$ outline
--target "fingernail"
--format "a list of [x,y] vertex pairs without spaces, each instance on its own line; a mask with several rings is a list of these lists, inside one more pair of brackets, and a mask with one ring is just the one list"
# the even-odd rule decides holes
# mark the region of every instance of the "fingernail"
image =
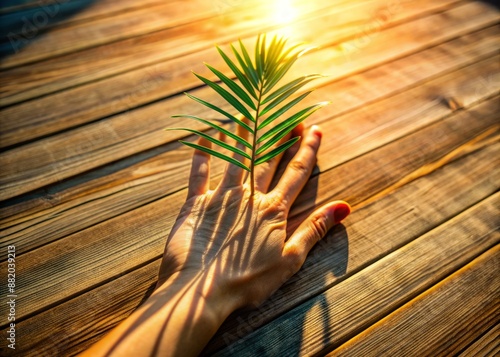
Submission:
[[322,133],[320,127],[316,125],[311,126],[311,130],[310,128],[312,134],[320,138],[322,137]]
[[336,206],[334,212],[334,219],[336,223],[340,223],[343,220],[350,214],[351,210],[350,206],[346,203],[341,203]]

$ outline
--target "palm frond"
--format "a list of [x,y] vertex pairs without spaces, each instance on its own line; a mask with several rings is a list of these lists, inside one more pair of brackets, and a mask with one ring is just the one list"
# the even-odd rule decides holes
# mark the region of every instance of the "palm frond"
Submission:
[[[173,116],[193,119],[205,124],[236,141],[236,148],[203,132],[187,128],[172,128],[166,130],[184,130],[195,134],[208,140],[217,146],[228,150],[232,157],[213,149],[181,140],[183,144],[217,157],[250,172],[251,187],[253,192],[255,167],[276,157],[296,143],[301,138],[295,137],[283,143],[282,139],[300,123],[329,102],[321,102],[298,111],[283,120],[279,120],[283,115],[309,95],[312,91],[300,94],[300,89],[310,82],[323,76],[318,74],[305,75],[277,87],[295,62],[310,49],[301,44],[287,47],[287,38],[274,36],[268,44],[265,33],[257,38],[252,57],[240,39],[237,45],[230,44],[230,48],[234,56],[234,60],[219,47],[215,47],[234,76],[228,76],[212,66],[205,64],[221,83],[217,83],[195,72],[196,77],[212,89],[234,109],[234,114],[202,99],[186,93],[189,98],[221,114],[249,133],[251,140],[247,140],[208,120],[191,115],[177,115]],[[240,117],[245,117],[250,121],[250,125],[246,124]],[[247,159],[250,163],[247,167],[245,163]]]

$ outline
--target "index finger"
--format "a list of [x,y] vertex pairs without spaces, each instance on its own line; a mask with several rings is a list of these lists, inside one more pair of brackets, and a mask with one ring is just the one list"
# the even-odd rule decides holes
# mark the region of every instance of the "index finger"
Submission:
[[319,127],[315,125],[313,125],[306,136],[302,141],[299,149],[294,157],[285,170],[276,187],[272,190],[272,194],[276,195],[278,200],[285,202],[286,207],[289,209],[305,185],[309,178],[316,163],[316,157],[320,145],[322,134]]

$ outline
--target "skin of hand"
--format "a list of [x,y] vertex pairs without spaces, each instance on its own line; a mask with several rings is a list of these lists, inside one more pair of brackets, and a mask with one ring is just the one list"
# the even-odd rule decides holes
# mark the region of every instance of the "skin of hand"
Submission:
[[[344,219],[350,212],[350,206],[342,201],[331,202],[314,211],[291,235],[287,235],[287,218],[293,203],[308,180],[315,165],[322,134],[318,126],[314,126],[306,133],[300,124],[291,135],[302,135],[299,148],[274,187],[270,190],[281,157],[277,157],[255,168],[255,192],[253,198],[244,170],[234,165],[228,165],[218,185],[214,190],[210,189],[210,156],[202,151],[195,151],[192,164],[187,199],[170,233],[160,268],[158,283],[154,292],[145,303],[101,341],[86,352],[89,356],[111,355],[124,356],[197,356],[230,313],[243,306],[260,304],[300,269],[308,253],[318,240],[322,238],[332,226]],[[210,142],[200,138],[200,144],[210,148]]]

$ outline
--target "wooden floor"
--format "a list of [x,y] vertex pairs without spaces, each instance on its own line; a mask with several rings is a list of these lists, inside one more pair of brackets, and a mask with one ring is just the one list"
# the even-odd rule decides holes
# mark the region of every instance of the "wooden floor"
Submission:
[[[251,45],[259,32],[279,33],[321,46],[298,62],[294,74],[321,73],[330,75],[318,82],[307,103],[330,100],[333,104],[309,117],[305,125],[319,124],[325,133],[316,170],[293,209],[289,226],[294,227],[315,207],[333,199],[346,199],[353,207],[353,213],[314,249],[301,271],[258,309],[239,311],[229,317],[204,352],[221,356],[308,356],[330,354],[334,356],[490,356],[499,355],[500,287],[500,207],[499,102],[500,82],[499,29],[500,11],[490,4],[477,1],[433,0],[341,0],[249,1],[227,0],[132,0],[12,1],[3,1],[0,79],[0,183],[1,331],[7,330],[7,246],[16,246],[16,351],[7,348],[6,334],[0,339],[1,355],[34,356],[72,356],[85,349],[132,312],[152,290],[167,235],[184,200],[192,150],[176,142],[186,133],[161,130],[180,123],[170,115],[185,113],[214,118],[213,114],[181,94],[185,91],[218,102],[216,96],[192,75],[191,70],[210,76],[203,61],[229,73],[213,44],[226,46],[239,38]],[[224,165],[216,159],[214,185]],[[195,122],[182,124],[209,131]]]

